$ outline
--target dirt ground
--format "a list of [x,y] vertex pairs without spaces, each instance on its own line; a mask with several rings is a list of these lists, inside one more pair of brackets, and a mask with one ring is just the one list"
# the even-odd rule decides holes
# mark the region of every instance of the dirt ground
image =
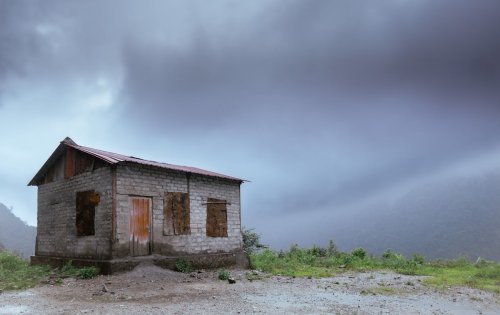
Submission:
[[234,285],[217,279],[217,271],[204,271],[185,274],[163,269],[152,265],[142,265],[130,272],[109,276],[100,276],[91,280],[65,279],[62,284],[45,284],[25,291],[0,293],[0,314],[203,314],[240,314],[256,313],[279,314],[478,314],[500,314],[500,296],[476,290],[464,288],[455,288],[442,292],[421,285],[423,277],[405,276],[387,272],[347,273],[331,278],[318,279],[296,278],[274,276],[252,281],[247,280],[245,274],[250,271],[233,269],[229,271],[236,281]]

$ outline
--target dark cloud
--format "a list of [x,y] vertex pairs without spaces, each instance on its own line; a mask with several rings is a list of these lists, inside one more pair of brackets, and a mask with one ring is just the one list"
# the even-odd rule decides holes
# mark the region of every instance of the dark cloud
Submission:
[[60,90],[81,95],[82,86],[94,91],[96,82],[107,81],[103,89],[113,86],[112,110],[118,117],[108,124],[115,135],[108,140],[144,150],[144,141],[169,144],[149,151],[184,164],[192,163],[253,180],[247,188],[246,207],[260,216],[249,214],[247,220],[258,227],[260,218],[269,218],[282,213],[299,214],[305,208],[320,212],[342,212],[358,201],[398,187],[403,182],[438,172],[447,167],[484,154],[500,145],[500,89],[500,2],[494,1],[364,1],[254,1],[250,2],[214,1],[209,6],[203,1],[154,1],[143,4],[116,1],[88,2],[49,1],[45,3],[0,1],[0,84],[19,76],[23,78],[22,92],[42,85],[55,96]]

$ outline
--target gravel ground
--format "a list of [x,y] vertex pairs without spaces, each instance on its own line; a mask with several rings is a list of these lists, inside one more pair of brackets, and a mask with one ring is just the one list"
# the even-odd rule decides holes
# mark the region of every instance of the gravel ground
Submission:
[[0,294],[0,314],[167,314],[237,314],[241,313],[298,314],[500,314],[500,296],[493,294],[466,288],[453,288],[443,292],[426,287],[421,284],[424,277],[398,275],[390,272],[345,273],[333,278],[314,279],[282,277],[278,276],[264,277],[260,280],[250,281],[246,279],[245,270],[229,270],[236,281],[235,285],[218,279],[216,271],[206,271],[184,274],[149,265],[138,267],[131,272],[109,276],[100,276],[91,280],[65,279],[62,284],[45,284],[29,290],[16,292],[5,292]]

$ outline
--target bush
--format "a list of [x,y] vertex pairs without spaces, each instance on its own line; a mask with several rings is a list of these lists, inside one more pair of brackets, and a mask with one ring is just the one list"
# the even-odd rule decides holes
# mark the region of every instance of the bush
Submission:
[[412,261],[419,265],[423,265],[425,261],[425,257],[423,255],[417,254],[416,253],[412,255]]
[[228,280],[230,276],[230,274],[227,270],[223,269],[220,269],[218,274],[218,278],[221,280]]
[[251,254],[261,249],[266,248],[268,247],[260,242],[260,235],[255,232],[254,233],[254,229],[250,229],[242,228],[243,249],[246,253]]
[[320,246],[312,245],[314,246],[310,249],[308,251],[309,254],[316,257],[326,257],[327,255],[327,250],[324,248],[318,247]]
[[329,257],[338,256],[339,252],[336,246],[333,241],[334,240],[329,240],[328,246],[326,250],[326,254],[328,258]]
[[357,247],[359,248],[354,249],[351,253],[352,256],[360,259],[364,259],[366,257],[367,253],[365,249],[361,247]]
[[186,259],[180,258],[178,260],[177,258],[175,265],[175,269],[180,272],[187,273],[191,272],[192,270],[192,263]]

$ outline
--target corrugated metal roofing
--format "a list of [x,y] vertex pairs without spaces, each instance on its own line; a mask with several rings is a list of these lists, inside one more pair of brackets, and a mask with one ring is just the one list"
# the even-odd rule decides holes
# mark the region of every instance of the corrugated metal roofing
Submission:
[[38,177],[43,175],[52,164],[62,153],[65,146],[70,147],[98,158],[112,165],[125,162],[157,167],[167,169],[213,177],[215,177],[243,182],[245,180],[218,173],[205,170],[198,168],[187,166],[182,166],[159,162],[146,160],[135,157],[118,154],[78,145],[71,139],[67,137],[61,143],[51,156],[31,181],[28,185],[36,185],[36,181]]

